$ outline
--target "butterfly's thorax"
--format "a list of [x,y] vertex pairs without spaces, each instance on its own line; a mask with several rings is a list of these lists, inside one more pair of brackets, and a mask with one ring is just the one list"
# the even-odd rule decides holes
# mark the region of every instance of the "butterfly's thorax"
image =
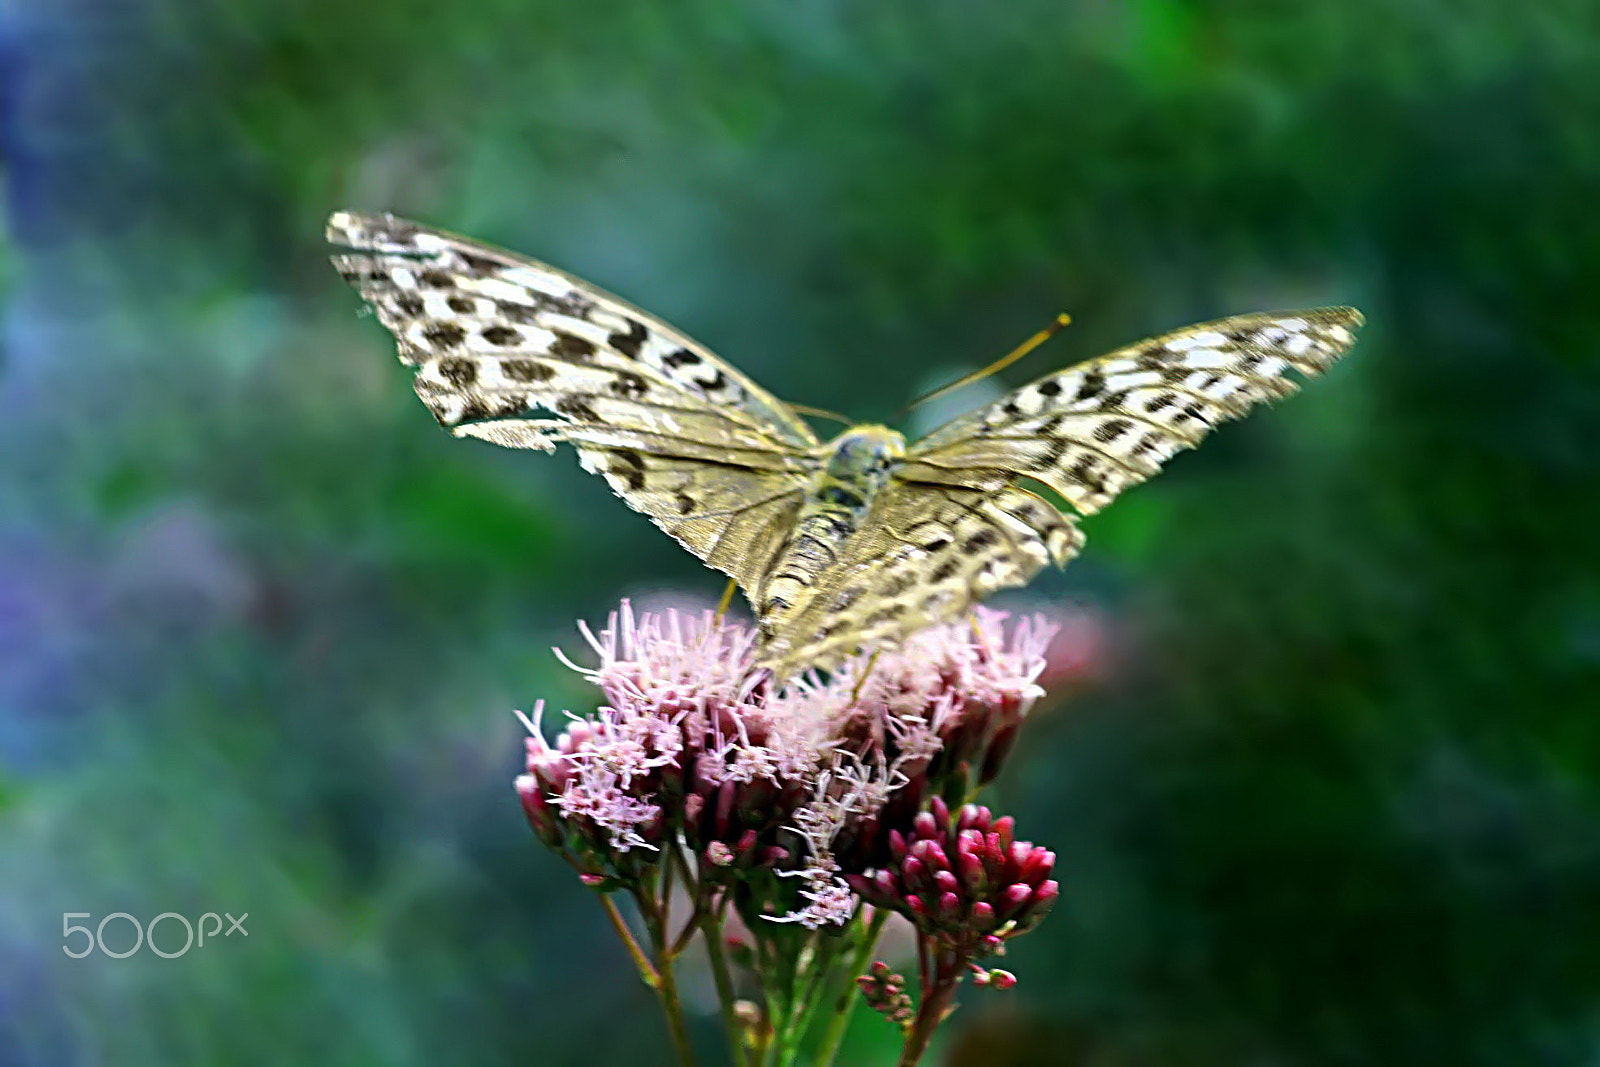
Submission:
[[762,592],[762,615],[781,614],[796,602],[798,594],[814,583],[817,576],[837,560],[839,546],[863,524],[876,497],[905,453],[905,440],[900,433],[882,426],[866,425],[853,427],[830,442],[823,451],[824,462],[808,488],[795,525]]

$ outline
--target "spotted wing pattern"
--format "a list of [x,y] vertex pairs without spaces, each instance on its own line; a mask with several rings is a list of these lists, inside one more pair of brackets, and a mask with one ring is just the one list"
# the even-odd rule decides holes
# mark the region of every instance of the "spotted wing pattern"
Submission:
[[329,218],[328,240],[352,250],[332,257],[336,268],[357,288],[398,341],[401,360],[415,369],[415,389],[439,421],[456,433],[511,447],[551,450],[559,440],[574,444],[586,469],[602,475],[617,494],[707,562],[754,589],[766,562],[760,550],[774,529],[792,521],[816,464],[814,434],[798,416],[733,368],[661,321],[552,267],[392,216],[338,213]]
[[837,565],[823,575],[803,603],[774,625],[767,652],[779,674],[796,665],[831,665],[861,647],[887,648],[929,624],[955,619],[997,588],[1024,584],[1050,560],[1062,566],[1083,544],[1075,519],[1021,488],[1032,481],[1063,496],[1079,515],[1091,515],[1128,487],[1152,476],[1175,451],[1195,446],[1217,423],[1240,416],[1255,403],[1288,395],[1298,387],[1289,370],[1308,376],[1321,372],[1349,347],[1362,318],[1353,308],[1242,316],[1191,327],[1126,348],[1036,381],[985,407],[953,421],[912,446],[861,528],[842,547]]
[[942,427],[914,445],[896,475],[904,480],[989,489],[1023,478],[1049,486],[1084,516],[1098,511],[1123,490],[1151,476],[1177,451],[1195,446],[1218,423],[1241,416],[1256,403],[1287,396],[1299,387],[1289,370],[1310,377],[1323,371],[1351,345],[1363,317],[1351,307],[1246,315],[1198,325],[1140,343],[1043,378]]
[[979,489],[894,480],[879,493],[865,522],[839,546],[835,562],[788,612],[765,621],[759,662],[783,679],[808,668],[829,669],[862,648],[890,648],[926,626],[960,616],[977,601],[1001,588],[1023,585],[1050,562],[1063,567],[1081,548],[1082,534],[1057,508],[1024,488],[1009,486]]

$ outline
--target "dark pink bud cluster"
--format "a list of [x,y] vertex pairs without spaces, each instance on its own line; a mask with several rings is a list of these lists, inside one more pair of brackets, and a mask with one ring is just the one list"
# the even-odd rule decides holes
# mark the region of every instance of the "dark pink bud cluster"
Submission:
[[1005,939],[1032,928],[1050,909],[1059,895],[1059,883],[1051,877],[1055,860],[1054,852],[1015,839],[1011,817],[995,819],[987,807],[965,805],[954,820],[944,802],[935,796],[928,809],[915,817],[909,833],[889,832],[890,865],[866,875],[846,875],[851,887],[868,903],[897,910],[911,920],[920,930],[970,959],[999,951]]
[[901,974],[891,972],[888,965],[880,960],[871,965],[867,974],[857,977],[856,983],[869,1007],[891,1021],[902,1026],[906,1025],[913,1019],[915,1012],[912,999],[905,989],[905,979]]

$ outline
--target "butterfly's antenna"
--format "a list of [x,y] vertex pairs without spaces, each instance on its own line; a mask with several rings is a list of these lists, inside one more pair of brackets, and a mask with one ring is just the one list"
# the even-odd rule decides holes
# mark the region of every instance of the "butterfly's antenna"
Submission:
[[902,410],[896,421],[920,406],[933,400],[998,372],[1026,356],[1071,322],[1070,316],[1061,312],[1049,326],[1033,335],[1002,358],[981,369],[928,393],[913,401]]
[[796,413],[834,420],[849,427],[855,425],[854,421],[831,411],[791,402],[786,402],[786,406]]
[[715,617],[718,624],[722,622],[730,605],[737,586],[736,580],[730,578],[718,605]]

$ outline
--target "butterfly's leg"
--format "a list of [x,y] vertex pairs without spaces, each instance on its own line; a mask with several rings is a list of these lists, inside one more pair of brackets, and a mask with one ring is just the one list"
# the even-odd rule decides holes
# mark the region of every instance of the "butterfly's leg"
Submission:
[[866,682],[879,659],[880,651],[875,650],[871,654],[852,691],[850,704],[856,703]]
[[720,624],[723,620],[730,605],[734,594],[737,588],[737,580],[730,578],[727,583],[725,590],[719,602],[716,612],[716,621]]

